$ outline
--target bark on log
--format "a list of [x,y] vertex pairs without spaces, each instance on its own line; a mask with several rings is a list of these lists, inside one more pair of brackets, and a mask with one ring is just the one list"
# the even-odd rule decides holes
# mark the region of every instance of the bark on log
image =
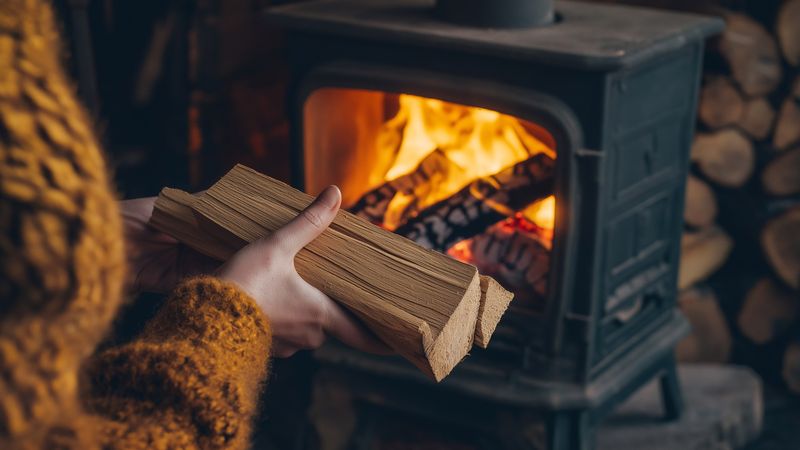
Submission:
[[478,179],[449,198],[427,208],[396,230],[397,234],[404,236],[424,247],[444,252],[454,244],[483,232],[492,225],[508,217],[516,211],[533,202],[552,194],[555,160],[542,153],[506,169],[490,177]]
[[743,335],[758,344],[765,344],[787,331],[798,317],[798,301],[786,288],[774,282],[771,278],[766,277],[759,280],[747,294],[737,320],[738,326]]
[[793,150],[780,154],[767,164],[761,175],[764,190],[771,195],[782,196],[800,193],[800,147]]
[[383,224],[388,207],[391,201],[398,193],[407,195],[416,194],[421,197],[427,192],[420,192],[435,174],[444,175],[455,167],[442,151],[436,150],[425,157],[413,171],[381,185],[365,194],[349,209],[352,213],[364,218],[372,223]]
[[733,246],[733,240],[719,227],[713,227],[696,232],[684,233],[681,243],[681,253],[678,282],[679,289],[685,289],[707,278],[721,267],[727,259]]
[[714,292],[707,288],[699,288],[695,287],[681,293],[678,300],[679,306],[691,325],[691,333],[676,345],[676,357],[680,362],[695,363],[706,362],[723,363],[728,361],[732,347],[732,337],[724,316]]
[[785,283],[796,290],[800,290],[800,207],[796,207],[769,221],[762,231],[761,241],[763,249],[768,261],[774,270]]
[[731,13],[725,16],[727,25],[719,43],[719,50],[728,63],[733,77],[748,96],[758,96],[770,94],[780,83],[782,78],[782,63],[776,41],[766,29],[753,19],[745,15],[736,13]]
[[789,148],[796,144],[800,144],[800,76],[795,81],[790,96],[784,100],[779,113],[773,138],[773,144],[776,149],[780,150],[784,150]]
[[715,129],[737,123],[741,118],[744,112],[744,102],[738,89],[728,77],[715,77],[706,83],[701,91],[700,102],[698,108],[698,117],[708,128]]
[[699,133],[695,136],[691,151],[691,158],[707,178],[722,186],[735,188],[744,185],[752,174],[755,164],[755,154],[752,142],[738,130],[730,129],[725,129],[711,133]]
[[800,65],[800,0],[786,0],[782,6],[778,14],[776,30],[784,57],[792,66],[796,66]]
[[774,109],[767,99],[763,97],[759,97],[750,100],[745,103],[743,113],[738,124],[748,135],[755,139],[760,140],[768,138],[772,130],[776,114]]
[[[387,344],[437,381],[445,377],[468,352],[473,340],[481,298],[480,282],[475,268],[438,253],[425,250],[389,232],[342,211],[324,233],[298,253],[295,262],[299,274],[310,283],[354,312]],[[311,197],[243,166],[237,166],[201,196],[194,199],[192,206],[198,217],[199,226],[212,238],[228,235],[243,242],[251,242],[280,228],[299,214],[311,201]],[[161,229],[173,235],[175,230]]]
[[717,201],[713,190],[703,181],[690,174],[687,180],[685,198],[684,219],[687,224],[693,227],[700,228],[704,228],[713,224],[718,211]]

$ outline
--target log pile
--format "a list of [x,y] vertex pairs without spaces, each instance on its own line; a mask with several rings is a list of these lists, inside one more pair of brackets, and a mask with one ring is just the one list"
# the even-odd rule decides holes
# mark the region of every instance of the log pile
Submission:
[[[681,360],[747,363],[776,380],[781,377],[788,387],[800,394],[800,212],[800,0],[785,0],[781,2],[741,2],[739,11],[721,10],[719,2],[704,5],[704,12],[718,13],[726,19],[726,31],[710,45],[698,108],[698,126],[691,150],[692,171],[687,184],[684,216],[686,225],[680,271],[680,305],[694,327],[693,333],[678,347],[677,354]],[[774,367],[784,367],[776,374]]]

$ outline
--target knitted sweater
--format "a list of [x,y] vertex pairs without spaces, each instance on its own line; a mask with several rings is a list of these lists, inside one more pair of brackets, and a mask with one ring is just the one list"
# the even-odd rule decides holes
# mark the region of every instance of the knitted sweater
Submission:
[[260,387],[266,377],[270,335],[265,317],[251,298],[233,286],[209,277],[183,281],[139,338],[126,345],[97,353],[95,349],[118,310],[125,271],[122,225],[101,152],[86,113],[81,108],[59,62],[59,39],[51,7],[43,0],[1,0],[0,5],[0,449],[89,449],[246,448]]

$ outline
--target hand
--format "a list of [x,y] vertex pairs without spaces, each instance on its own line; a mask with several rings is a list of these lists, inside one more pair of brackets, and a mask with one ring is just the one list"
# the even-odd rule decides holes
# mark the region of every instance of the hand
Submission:
[[172,290],[181,279],[189,276],[213,273],[220,263],[187,247],[172,237],[156,230],[147,225],[153,210],[156,197],[149,197],[122,201],[120,205],[125,230],[128,258],[130,287],[133,292],[147,292],[166,293]]
[[216,272],[218,277],[236,284],[253,297],[269,318],[273,334],[273,354],[278,357],[287,357],[302,349],[312,349],[321,346],[328,334],[350,346],[373,353],[389,353],[388,348],[354,318],[324,294],[309,284],[297,274],[294,264],[295,254],[322,233],[334,219],[341,203],[341,192],[333,185],[324,191],[311,205],[285,226],[268,236],[250,244],[239,251]]

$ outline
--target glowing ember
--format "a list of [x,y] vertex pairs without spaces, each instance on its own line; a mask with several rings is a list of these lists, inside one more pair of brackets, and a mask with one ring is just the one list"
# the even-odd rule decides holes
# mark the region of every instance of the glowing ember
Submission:
[[[399,109],[396,115],[384,123],[377,137],[378,153],[395,155],[393,162],[385,172],[384,181],[391,181],[414,170],[421,161],[437,150],[443,153],[451,164],[447,169],[430,178],[424,185],[416,186],[413,194],[398,193],[391,201],[384,217],[383,226],[391,230],[396,229],[404,217],[403,210],[412,204],[421,209],[449,197],[477,178],[494,174],[509,166],[525,160],[538,153],[544,153],[555,159],[552,141],[546,143],[539,139],[552,140],[546,132],[537,137],[516,118],[492,110],[455,104],[435,99],[404,94],[399,96]],[[555,201],[552,197],[532,205],[522,213],[541,228],[552,230]]]

